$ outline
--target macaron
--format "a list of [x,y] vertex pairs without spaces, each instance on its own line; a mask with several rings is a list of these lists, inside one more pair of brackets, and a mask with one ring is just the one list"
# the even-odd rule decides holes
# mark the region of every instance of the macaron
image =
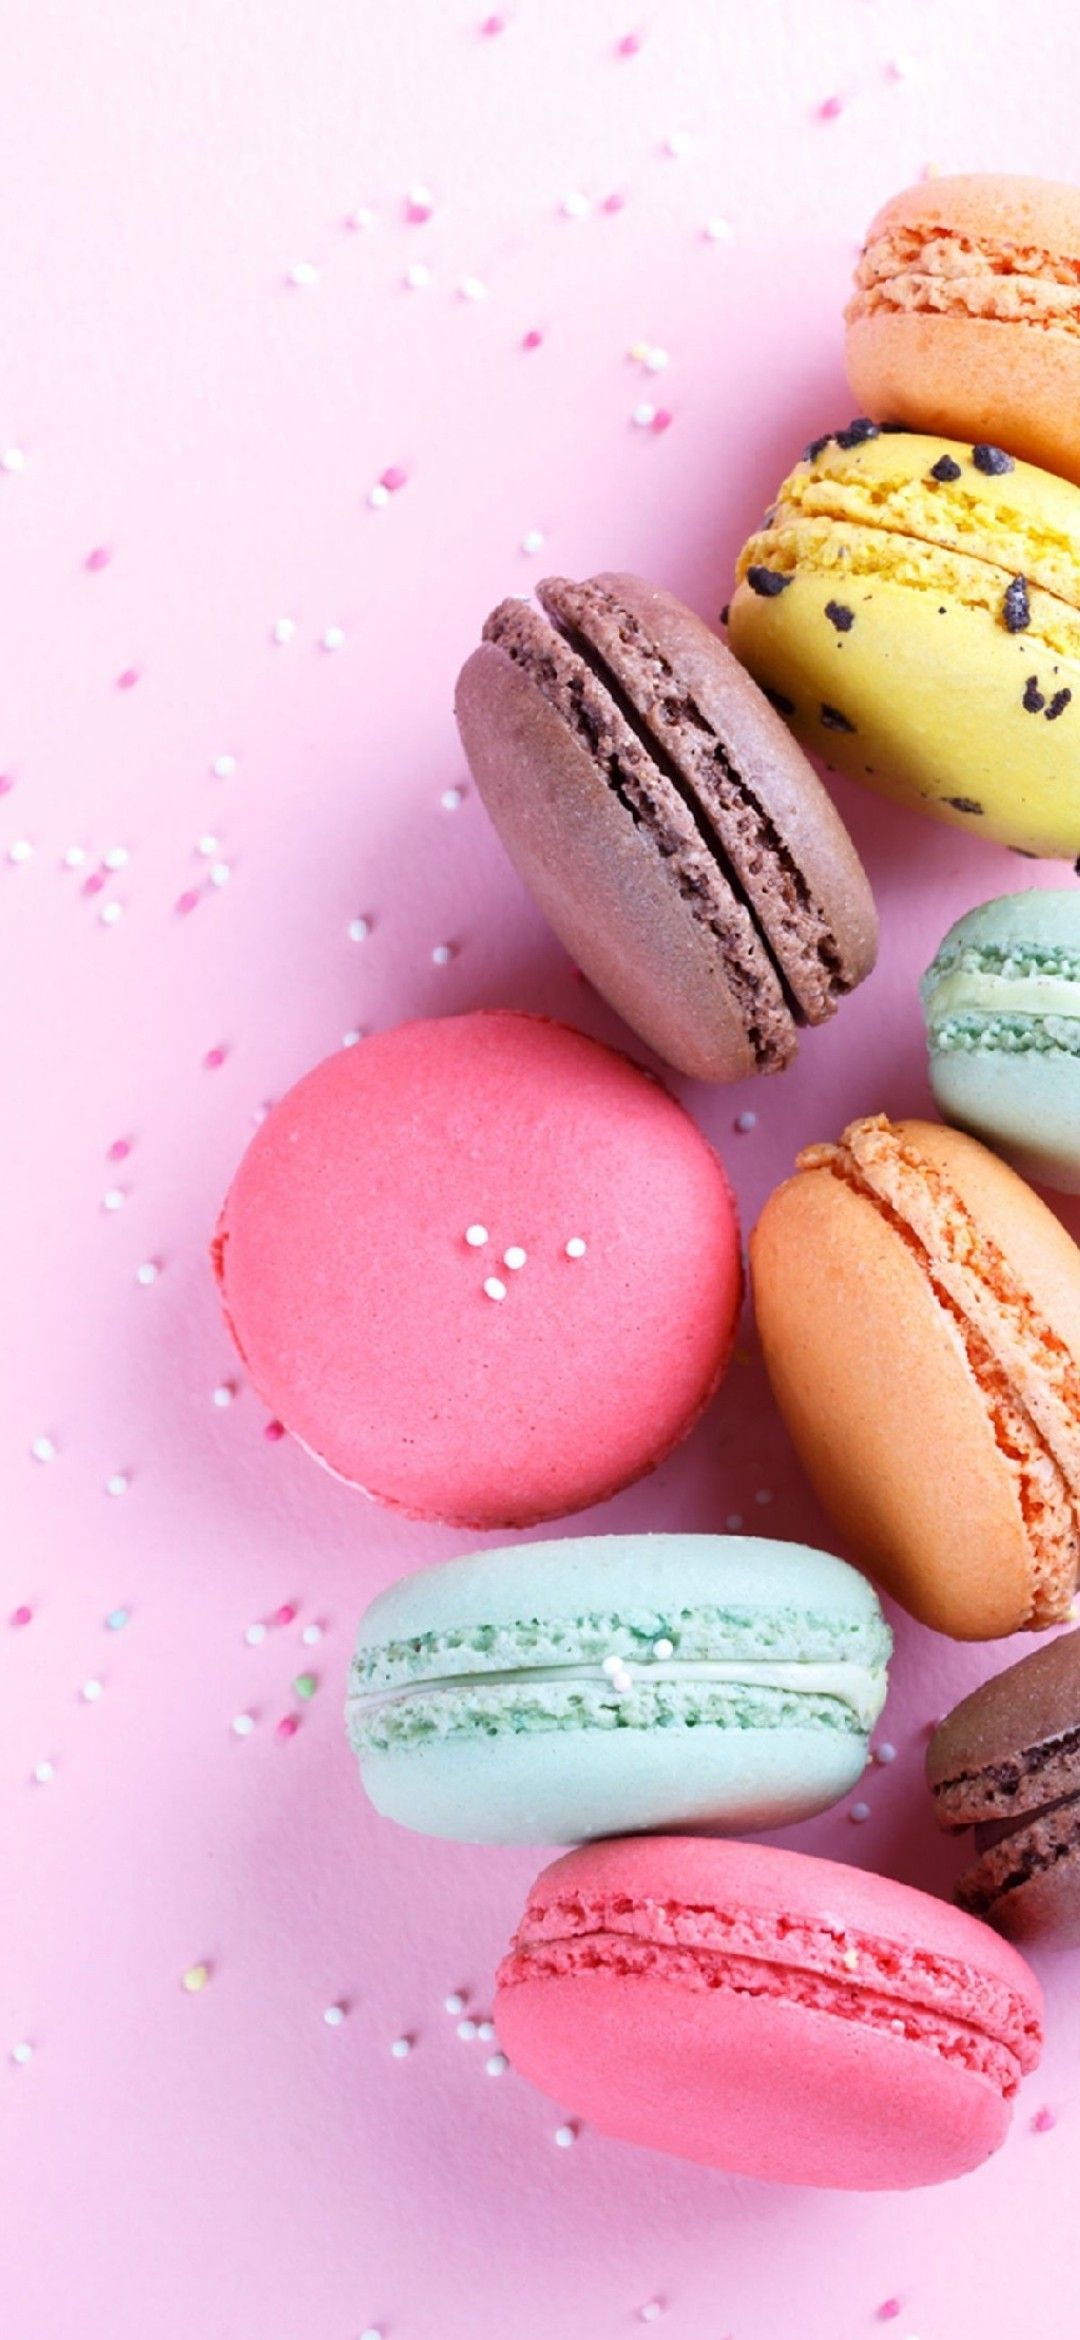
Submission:
[[1068,1616],[1080,1562],[1080,1252],[1050,1210],[1012,1170],[970,1137],[946,1126],[877,1116],[853,1122],[836,1144],[814,1145],[799,1155],[797,1172],[768,1198],[752,1240],[751,1257],[758,1326],[771,1385],[804,1467],[853,1556],[917,1619],[959,1639],[987,1639],[1053,1624]]
[[864,419],[814,441],[780,488],[776,503],[741,552],[728,624],[731,646],[807,745],[854,778],[930,816],[1034,854],[1075,858],[1080,849],[1080,488],[1018,461],[998,444],[899,434]]
[[933,2185],[980,2166],[1004,2141],[1020,2079],[1037,2064],[1041,2045],[1040,1988],[1021,1955],[973,1917],[890,1879],[786,1850],[706,1839],[658,1837],[610,1840],[569,1853],[538,1878],[498,1980],[494,2015],[501,2045],[516,2068],[546,2094],[604,2134],[746,2176],[798,2185],[869,2191]]
[[938,1819],[945,1829],[974,1830],[975,1857],[955,1889],[960,1906],[985,1919],[1010,1939],[1047,1947],[1080,1947],[1080,1634],[1070,1633],[1044,1645],[967,1696],[938,1726],[928,1748],[927,1773]]
[[577,964],[638,1035],[679,1071],[711,1082],[782,1069],[795,1055],[798,1026],[823,1023],[874,964],[877,929],[870,888],[850,840],[818,779],[771,709],[710,629],[674,597],[631,576],[608,574],[579,583],[552,577],[536,589],[540,608],[515,598],[495,609],[457,682],[456,712],[463,745],[480,793],[514,863]]
[[224,1204],[212,1253],[226,1319],[255,1389],[286,1428],[337,1476],[412,1515],[481,1528],[528,1524],[597,1502],[653,1467],[689,1432],[715,1391],[729,1354],[741,1300],[737,1214],[722,1166],[689,1117],[652,1076],[580,1033],[538,1017],[498,1011],[407,1024],[344,1049],[303,1078],[270,1112],[248,1147]]
[[1080,1191],[1080,892],[1032,890],[996,899],[968,913],[950,929],[922,981],[931,1081],[938,1108],[946,1118],[973,1131],[1029,1176],[1050,1187],[1072,1193]]
[[558,1843],[659,1828],[769,1829],[821,1810],[852,1788],[868,1758],[868,1735],[884,1704],[891,1636],[869,1583],[840,1560],[799,1545],[740,1537],[658,1534],[569,1539],[470,1555],[401,1579],[378,1596],[363,1618],[349,1679],[346,1723],[367,1792],[378,1811],[415,1830],[471,1842]]
[[1080,188],[1029,177],[979,174],[928,179],[894,197],[873,219],[856,272],[855,292],[847,310],[847,370],[854,391],[868,414],[961,439],[998,440],[1014,454],[1077,481],[1080,472]]

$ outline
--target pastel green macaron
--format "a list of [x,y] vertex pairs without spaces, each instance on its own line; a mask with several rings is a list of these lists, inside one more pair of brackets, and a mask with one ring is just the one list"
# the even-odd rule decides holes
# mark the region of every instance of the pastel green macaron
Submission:
[[965,915],[947,934],[921,983],[934,1095],[944,1118],[973,1131],[1030,1177],[1062,1192],[1080,1192],[1080,891],[1029,891],[995,899]]
[[378,1811],[412,1829],[461,1841],[556,1844],[640,1831],[706,1828],[734,1833],[779,1827],[825,1808],[854,1786],[867,1760],[868,1735],[884,1704],[891,1635],[869,1582],[837,1558],[799,1545],[740,1537],[656,1534],[567,1539],[471,1555],[404,1578],[380,1594],[363,1618],[349,1681],[346,1723],[368,1795]]

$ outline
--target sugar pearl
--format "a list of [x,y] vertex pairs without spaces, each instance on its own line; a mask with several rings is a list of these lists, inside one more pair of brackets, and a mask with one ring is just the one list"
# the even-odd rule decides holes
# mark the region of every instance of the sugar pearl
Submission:
[[334,2003],[325,2008],[323,2015],[324,2023],[331,2028],[339,2027],[345,2022],[346,2011],[344,2006],[340,2003]]
[[201,1961],[186,1970],[182,1978],[182,1987],[187,1993],[195,1994],[202,1991],[210,1978],[208,1966]]
[[227,1409],[232,1403],[236,1394],[235,1386],[231,1383],[223,1382],[215,1387],[212,1393],[212,1403],[216,1409]]
[[565,1244],[565,1254],[568,1259],[575,1260],[582,1258],[586,1255],[587,1245],[583,1238],[576,1236],[570,1238]]
[[283,616],[276,619],[272,632],[272,640],[279,645],[284,645],[292,640],[296,632],[296,623],[291,617]]
[[398,2060],[408,2057],[412,2049],[412,2040],[407,2036],[403,2035],[392,2041],[390,2049],[391,2056]]
[[497,2051],[486,2059],[485,2068],[488,2075],[494,2077],[502,2075],[508,2067],[508,2059],[502,2051]]
[[42,1759],[34,1767],[33,1778],[37,1784],[49,1784],[55,1776],[55,1768],[51,1761]]
[[465,1230],[465,1242],[473,1248],[480,1248],[489,1241],[488,1229],[479,1223],[474,1223]]
[[860,1801],[852,1805],[849,1816],[852,1823],[861,1824],[869,1820],[871,1813],[870,1805]]
[[503,1264],[512,1271],[520,1270],[527,1262],[527,1252],[520,1245],[512,1245],[503,1253]]
[[32,2059],[34,2050],[32,2044],[26,2041],[19,2041],[12,2046],[11,2053],[11,2061],[18,2066],[26,2066]]
[[452,2015],[460,2015],[464,2010],[466,2003],[465,1996],[461,1992],[453,1991],[446,1996],[443,2003],[446,2012]]
[[471,2040],[476,2037],[478,2027],[476,2021],[472,2017],[465,2016],[456,2024],[457,2036],[463,2040]]
[[300,261],[289,269],[287,281],[294,287],[307,287],[312,285],[318,280],[318,270],[315,265],[308,261]]
[[331,625],[324,630],[321,640],[323,649],[328,652],[335,652],[343,645],[345,638],[343,629],[337,625]]
[[105,1490],[111,1497],[120,1497],[128,1491],[130,1484],[130,1480],[127,1474],[122,1472],[118,1472],[109,1476],[105,1483]]
[[353,919],[349,924],[347,931],[349,939],[354,942],[361,942],[367,938],[371,930],[371,922],[369,918],[361,915]]
[[252,1734],[256,1726],[254,1716],[246,1712],[241,1712],[234,1716],[231,1725],[232,1733],[238,1737],[243,1738]]
[[500,1302],[507,1296],[507,1286],[499,1277],[491,1276],[484,1280],[483,1288],[485,1295],[493,1301]]
[[264,1622],[258,1621],[249,1625],[245,1630],[244,1639],[249,1646],[259,1646],[267,1637],[268,1629]]
[[573,2126],[567,2123],[559,2126],[554,2133],[554,2141],[557,2146],[564,2149],[573,2146],[576,2141],[577,2132]]
[[46,1435],[42,1435],[35,1438],[32,1443],[30,1451],[33,1458],[41,1463],[50,1463],[55,1459],[57,1450],[52,1439]]

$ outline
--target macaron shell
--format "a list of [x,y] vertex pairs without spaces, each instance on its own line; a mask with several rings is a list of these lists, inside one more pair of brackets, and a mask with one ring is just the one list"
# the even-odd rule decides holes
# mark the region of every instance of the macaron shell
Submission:
[[[1028,1750],[1068,1732],[1080,1732],[1080,1632],[1071,1632],[1045,1642],[968,1695],[937,1725],[927,1753],[927,1778],[932,1789],[959,1782],[956,1796],[950,1800],[950,1816],[956,1820],[990,1818],[991,1810],[975,1776],[989,1766],[1021,1765]],[[1080,1776],[1080,1747],[1075,1755],[1075,1768]],[[1055,1781],[1051,1794],[1064,1792]],[[1023,1808],[1019,1798],[1013,1808]]]
[[987,1914],[989,1922],[1012,1942],[1033,1948],[1067,1951],[1080,1947],[1080,1845],[1054,1859],[1052,1866],[1036,1870],[1028,1879],[995,1899]]
[[1015,1054],[986,1045],[977,1049],[930,1053],[930,1079],[935,1101],[943,1115],[999,1151],[1020,1174],[1063,1194],[1080,1194],[1080,1059],[1065,1052]]
[[485,805],[520,875],[572,957],[588,967],[593,984],[658,1055],[685,1074],[711,1082],[745,1078],[757,1069],[739,1002],[732,991],[717,938],[680,895],[654,841],[633,818],[567,725],[524,673],[494,644],[484,643],[471,654],[458,679],[455,708],[465,752]]
[[[1066,972],[1059,953],[1080,959],[1080,890],[1031,889],[993,900],[966,914],[946,935],[921,987],[927,1026],[931,1086],[941,1113],[999,1151],[1021,1174],[1061,1192],[1080,1192],[1080,1057],[1064,1046],[1037,1049],[1013,1047],[994,1027],[995,999],[979,992],[979,960],[987,957],[992,968],[1010,953],[1041,954],[1054,995],[1053,1017],[1060,1017],[1059,998],[1072,996],[1080,1038],[1080,979]],[[1008,974],[1009,1018],[1018,1022],[1028,1012],[1038,1020],[1049,1013],[1044,981],[1036,962]],[[971,1024],[970,1045],[942,1047],[935,1036],[944,1014]],[[946,1010],[941,1003],[945,984],[952,996]]]

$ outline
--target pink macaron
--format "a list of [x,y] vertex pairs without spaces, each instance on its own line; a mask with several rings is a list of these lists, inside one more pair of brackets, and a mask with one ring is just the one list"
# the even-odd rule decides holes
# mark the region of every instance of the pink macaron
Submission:
[[240,1165],[221,1214],[213,1257],[228,1323],[257,1391],[289,1430],[336,1475],[412,1515],[480,1528],[530,1525],[599,1501],[652,1468],[693,1426],[716,1387],[730,1352],[742,1290],[736,1214],[722,1166],[689,1117],[654,1078],[582,1034],[538,1017],[486,1012],[401,1026],[333,1056],[300,1081],[266,1118]]
[[618,1838],[575,1850],[540,1875],[498,1981],[495,2015],[500,2042],[517,2069],[559,2103],[608,2135],[759,2179],[850,2190],[902,2189],[942,2182],[975,2168],[1003,2144],[1020,2078],[1037,2064],[1041,2043],[1040,1987],[1021,1956],[978,1920],[890,1879],[791,1852],[709,1838]]

